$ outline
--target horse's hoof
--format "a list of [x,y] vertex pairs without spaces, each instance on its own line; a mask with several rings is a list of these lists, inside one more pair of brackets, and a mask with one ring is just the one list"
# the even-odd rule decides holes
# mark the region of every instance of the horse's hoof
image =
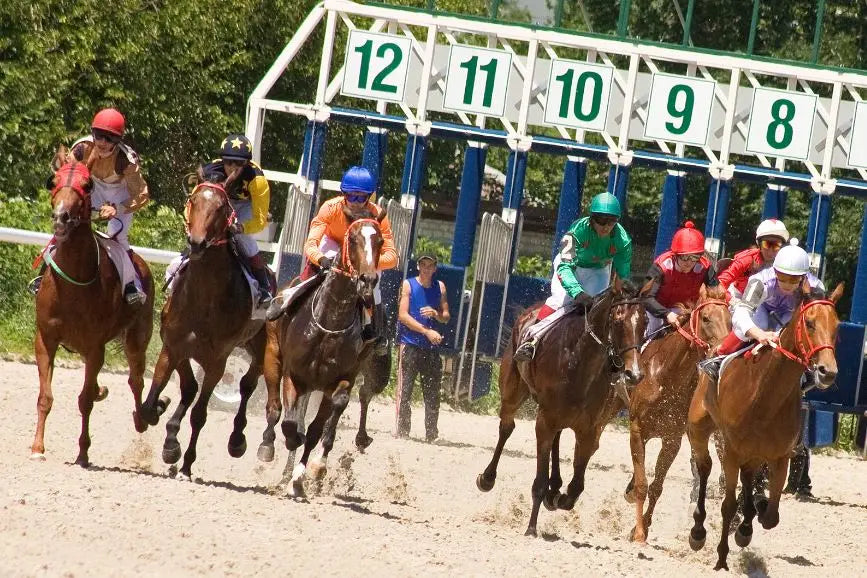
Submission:
[[160,396],[157,402],[156,406],[157,418],[163,414],[171,403],[171,399],[167,396]]
[[373,440],[370,436],[365,434],[363,435],[359,433],[355,439],[355,444],[358,451],[362,453],[372,444]]
[[140,415],[137,411],[133,411],[132,415],[135,429],[137,433],[142,433],[146,432],[148,428],[148,424],[142,419]]
[[308,469],[312,478],[313,479],[318,481],[324,479],[327,472],[327,467],[325,463],[316,461],[311,464]]
[[746,547],[750,544],[752,537],[752,527],[747,527],[742,523],[737,529],[734,535],[734,540],[737,545],[742,548]]
[[246,452],[247,448],[247,444],[246,439],[242,439],[241,444],[233,445],[231,439],[228,445],[228,452],[231,457],[235,458],[239,458],[243,456]]
[[527,530],[526,530],[524,535],[527,536],[533,537],[537,537],[537,530],[535,526],[528,526]]
[[264,462],[273,462],[275,455],[275,450],[273,445],[268,446],[264,445],[260,445],[258,449],[257,456],[258,460]]
[[[706,541],[706,533],[703,529],[699,532],[694,530],[690,532],[689,539],[689,545],[693,551],[697,551],[701,550],[704,546]],[[697,537],[696,534],[699,534],[700,537]]]
[[181,456],[181,448],[179,444],[176,444],[172,446],[164,446],[162,452],[162,458],[165,464],[174,464],[178,462]]
[[491,490],[495,485],[496,477],[492,477],[489,481],[483,473],[477,476],[476,480],[476,484],[478,489],[483,492],[487,492]]
[[763,495],[754,496],[753,501],[757,514],[760,518],[764,517],[768,507],[769,501],[767,497]]
[[306,496],[303,485],[303,480],[297,480],[290,483],[288,492],[287,493],[288,496],[294,498],[305,498]]
[[719,560],[717,564],[715,565],[714,570],[716,571],[720,570],[724,570],[729,571],[729,568],[726,561],[724,560]]
[[635,502],[634,491],[633,489],[629,489],[624,492],[624,498],[626,502],[630,504],[634,504]]
[[557,509],[570,511],[574,509],[576,501],[575,499],[571,499],[568,495],[564,494],[559,494],[557,501]]
[[75,460],[74,464],[79,466],[83,468],[87,468],[90,464],[88,458],[85,456],[80,456]]
[[33,461],[44,462],[46,461],[46,457],[44,453],[38,452],[32,452],[30,456],[30,460]]
[[646,544],[646,534],[639,535],[636,527],[633,527],[629,535],[629,541],[638,543],[639,544]]
[[558,491],[547,491],[543,497],[543,501],[542,502],[546,509],[550,511],[554,511],[558,509],[558,500],[562,494]]
[[190,482],[191,482],[191,475],[180,471],[174,476],[177,481]]
[[97,394],[95,400],[97,402],[104,400],[108,395],[108,391],[107,387],[101,386],[97,386]]

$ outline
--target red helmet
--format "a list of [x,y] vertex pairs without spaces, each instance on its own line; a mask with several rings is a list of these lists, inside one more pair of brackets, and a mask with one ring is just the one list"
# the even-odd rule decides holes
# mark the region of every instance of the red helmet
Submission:
[[123,115],[117,110],[113,108],[108,108],[100,111],[95,115],[91,125],[91,129],[100,130],[112,134],[119,137],[123,135],[125,128],[125,120]]
[[696,229],[693,222],[687,221],[682,228],[677,231],[673,238],[671,246],[671,251],[676,254],[699,254],[704,252],[704,245],[705,239],[703,234]]

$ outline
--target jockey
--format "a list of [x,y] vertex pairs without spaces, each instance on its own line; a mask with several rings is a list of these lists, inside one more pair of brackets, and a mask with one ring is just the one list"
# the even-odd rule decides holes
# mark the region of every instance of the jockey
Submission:
[[260,253],[255,239],[250,236],[263,230],[267,223],[270,200],[270,188],[262,170],[252,159],[252,145],[249,139],[241,134],[230,134],[221,142],[220,157],[203,168],[204,175],[216,175],[218,180],[224,180],[234,173],[239,172],[233,184],[226,192],[237,217],[237,221],[234,226],[234,238],[238,249],[249,262],[251,272],[259,285],[259,307],[264,306],[271,300],[269,271],[265,262]]
[[75,160],[87,163],[91,174],[93,185],[91,200],[92,206],[99,211],[99,217],[108,221],[107,232],[126,251],[130,261],[123,269],[122,278],[124,299],[131,304],[145,303],[146,295],[141,286],[132,257],[128,235],[134,213],[146,206],[149,201],[148,187],[140,172],[139,158],[135,152],[121,140],[125,131],[125,120],[123,115],[113,107],[98,111],[91,124],[91,135],[83,137],[73,144],[69,154],[69,161]]
[[789,232],[782,221],[775,219],[768,219],[761,222],[756,231],[756,241],[757,247],[750,248],[735,254],[731,264],[719,274],[719,281],[728,294],[726,299],[740,298],[747,284],[748,279],[757,272],[771,266],[777,253],[789,240]]
[[553,261],[554,273],[551,284],[551,295],[537,313],[537,323],[528,329],[514,356],[515,361],[529,361],[534,357],[536,345],[543,332],[572,308],[572,304],[588,307],[592,304],[593,298],[607,289],[610,283],[612,266],[620,279],[629,280],[632,256],[632,242],[626,231],[618,222],[621,216],[621,207],[617,197],[607,192],[596,195],[591,202],[589,217],[580,218],[572,224],[562,239],[560,251]]
[[[343,195],[327,200],[320,208],[317,214],[312,220],[303,250],[307,261],[307,265],[301,275],[302,281],[311,278],[317,271],[330,269],[334,259],[341,246],[349,226],[342,209],[348,208],[351,213],[359,213],[365,209],[375,217],[381,214],[384,210],[370,200],[376,189],[376,181],[366,167],[352,166],[343,175],[340,186]],[[397,267],[398,263],[398,256],[390,223],[387,215],[381,222],[381,232],[383,243],[380,253],[378,267],[380,271]],[[384,315],[382,308],[380,288],[377,284],[375,291],[375,307],[371,330],[379,341],[379,346],[385,345],[383,338]]]
[[679,327],[678,315],[682,312],[676,305],[697,301],[702,284],[709,288],[719,286],[713,266],[704,254],[704,235],[688,220],[674,235],[670,250],[663,253],[654,261],[647,274],[647,284],[649,288],[644,290],[644,299],[649,321],[645,335],[647,337],[659,330],[665,321],[673,328]]
[[741,349],[745,343],[754,340],[766,345],[770,342],[778,343],[779,337],[777,330],[790,321],[796,305],[794,294],[805,278],[811,289],[825,290],[822,282],[809,271],[809,258],[805,250],[795,244],[791,244],[782,248],[775,257],[772,268],[767,268],[751,276],[742,297],[735,302],[732,315],[733,330],[723,341],[717,349],[717,356],[700,363],[698,368],[715,381],[718,379],[720,366],[724,357]]

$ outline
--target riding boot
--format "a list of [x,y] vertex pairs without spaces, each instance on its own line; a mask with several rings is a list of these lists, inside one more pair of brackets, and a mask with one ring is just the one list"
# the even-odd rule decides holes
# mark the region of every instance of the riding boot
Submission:
[[[123,295],[126,302],[131,305],[139,305],[145,302],[147,298],[147,294],[138,289],[134,281],[131,281],[124,286],[123,291]],[[142,276],[133,258],[133,252],[130,248],[127,252],[134,270],[134,275],[141,280]]]
[[709,358],[699,362],[698,365],[698,370],[703,373],[711,379],[713,383],[717,383],[722,362],[726,356],[722,355]]
[[528,362],[534,359],[536,347],[538,343],[538,337],[533,336],[519,344],[514,353],[513,358],[515,361]]
[[256,255],[250,258],[250,264],[251,272],[258,284],[259,288],[259,307],[264,307],[268,305],[272,299],[270,291],[270,281],[269,272],[261,256],[257,253]]
[[44,275],[46,271],[46,265],[43,261],[40,268],[39,274],[30,281],[27,286],[28,290],[32,295],[36,296],[39,290]]

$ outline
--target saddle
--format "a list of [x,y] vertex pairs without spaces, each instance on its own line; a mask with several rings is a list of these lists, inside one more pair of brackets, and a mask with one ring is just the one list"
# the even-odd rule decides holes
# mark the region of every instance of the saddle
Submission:
[[298,281],[299,278],[294,279],[286,288],[277,293],[266,311],[265,319],[272,322],[288,312],[292,305],[298,303],[302,297],[306,295],[312,290],[321,285],[326,276],[325,271],[320,271],[312,277],[303,281]]

